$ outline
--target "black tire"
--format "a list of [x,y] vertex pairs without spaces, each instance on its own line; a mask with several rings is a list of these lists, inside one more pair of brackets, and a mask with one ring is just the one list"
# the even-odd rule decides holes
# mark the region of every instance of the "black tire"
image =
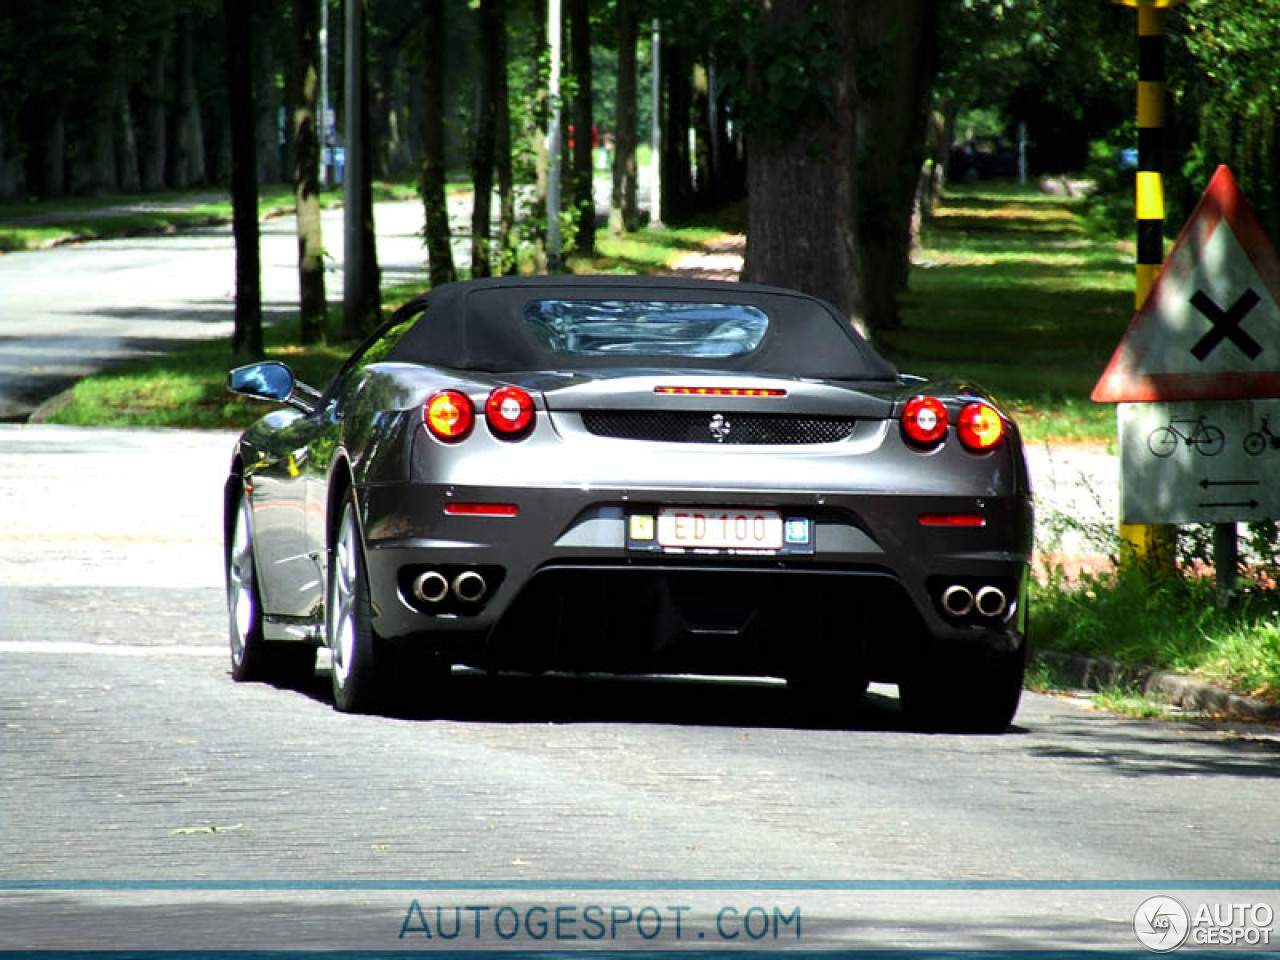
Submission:
[[309,679],[314,673],[315,649],[304,643],[271,643],[264,638],[262,605],[253,546],[251,514],[247,500],[242,496],[236,500],[231,536],[226,553],[226,577],[228,605],[231,677],[238,682],[264,681],[297,685]]
[[948,657],[921,666],[899,684],[899,696],[905,718],[913,729],[931,732],[1000,733],[1010,726],[1019,706],[1025,673],[1026,647],[1024,643],[1015,650],[1004,652],[975,652],[966,658]]
[[1267,445],[1265,436],[1258,432],[1254,432],[1247,435],[1243,442],[1243,447],[1246,453],[1252,456],[1258,456],[1265,450]]
[[340,511],[338,522],[331,538],[325,595],[325,641],[333,653],[332,680],[334,706],[339,712],[366,713],[378,711],[384,702],[386,684],[376,656],[376,639],[371,624],[370,598],[361,537],[353,501],[349,496]]

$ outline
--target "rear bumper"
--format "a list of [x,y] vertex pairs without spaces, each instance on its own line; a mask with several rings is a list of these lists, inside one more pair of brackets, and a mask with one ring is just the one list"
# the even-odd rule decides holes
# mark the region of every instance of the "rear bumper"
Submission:
[[[360,490],[376,632],[393,641],[431,647],[455,662],[495,668],[788,675],[809,665],[840,663],[874,678],[890,680],[929,643],[1008,650],[1024,642],[1033,509],[1026,498],[751,493],[447,487],[421,484],[373,486]],[[627,514],[636,502],[782,509],[812,519],[815,543],[813,555],[750,557],[649,554],[626,549]],[[480,572],[487,582],[482,602],[464,603],[451,593],[443,602],[427,603],[413,593],[413,581],[425,571],[441,572],[450,584],[464,571]],[[940,603],[941,593],[952,584],[997,587],[1009,600],[999,616],[950,616]],[[515,517],[449,517],[443,507],[449,502],[512,503],[519,511]],[[921,514],[980,514],[983,527],[939,528],[920,525]]]

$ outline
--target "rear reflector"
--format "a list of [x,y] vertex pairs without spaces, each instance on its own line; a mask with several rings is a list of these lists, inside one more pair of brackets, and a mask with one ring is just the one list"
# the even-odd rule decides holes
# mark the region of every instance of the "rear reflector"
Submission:
[[783,397],[787,396],[787,391],[779,389],[763,388],[690,387],[686,386],[657,386],[653,391],[658,394],[673,395],[733,397]]
[[496,517],[515,517],[519,514],[518,506],[513,504],[489,503],[474,503],[456,502],[447,504],[444,509],[444,514],[452,516]]
[[965,527],[976,528],[985,526],[985,517],[981,515],[955,514],[921,514],[919,518],[920,525],[928,527]]

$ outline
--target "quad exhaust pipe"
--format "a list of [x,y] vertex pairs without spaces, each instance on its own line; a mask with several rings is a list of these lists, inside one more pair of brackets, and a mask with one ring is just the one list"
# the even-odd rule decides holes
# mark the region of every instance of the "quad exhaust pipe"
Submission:
[[963,617],[970,613],[974,606],[974,595],[967,587],[956,584],[948,587],[942,594],[941,602],[944,609],[954,617]]
[[472,570],[467,570],[458,574],[453,581],[452,591],[457,600],[463,603],[470,604],[478,603],[485,597],[488,588],[485,579],[478,573]]
[[1007,610],[1007,600],[1004,592],[994,586],[984,586],[976,593],[974,603],[978,613],[984,617],[993,618],[1001,616]]
[[413,582],[412,588],[415,596],[424,603],[431,604],[439,603],[447,597],[449,590],[449,583],[445,576],[438,571],[428,570],[417,577]]
[[976,593],[962,584],[953,584],[945,589],[941,596],[941,604],[946,613],[955,618],[962,618],[974,612],[985,618],[995,619],[1001,616],[1008,610],[1008,600],[1004,592],[996,587],[988,585],[978,589]]
[[451,582],[445,574],[437,570],[427,570],[416,577],[412,583],[412,594],[424,604],[435,605],[445,601],[451,593],[458,602],[470,605],[480,603],[488,593],[488,584],[481,574],[473,570],[465,570],[457,574]]

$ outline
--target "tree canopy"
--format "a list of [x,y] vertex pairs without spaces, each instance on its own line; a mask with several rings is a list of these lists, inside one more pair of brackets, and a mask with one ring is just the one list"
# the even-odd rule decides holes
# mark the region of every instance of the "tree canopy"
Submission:
[[[590,179],[610,169],[591,149],[617,149],[614,229],[635,229],[636,151],[648,142],[654,120],[661,122],[663,219],[676,222],[749,196],[748,275],[814,288],[877,327],[896,323],[895,297],[907,282],[911,223],[921,171],[973,131],[1011,137],[1021,125],[1030,141],[1033,172],[1079,172],[1089,162],[1091,142],[1114,151],[1134,145],[1135,11],[1103,0],[914,0],[890,5],[868,0],[577,0],[565,4],[564,196],[577,198],[564,223],[570,249],[591,250]],[[0,21],[0,200],[228,184],[233,153],[221,0],[68,0],[55,4],[4,4]],[[546,190],[546,0],[381,0],[366,3],[370,175],[425,182],[429,234],[440,227],[446,179],[462,177],[497,187],[502,239],[473,238],[480,269],[510,269],[516,237],[540,243],[539,202]],[[1168,140],[1165,163],[1171,222],[1178,223],[1219,163],[1228,163],[1273,236],[1280,234],[1280,170],[1277,137],[1280,0],[1192,0],[1168,12]],[[265,0],[251,5],[254,25],[249,71],[254,90],[255,167],[259,181],[301,176],[316,160],[314,143],[298,154],[295,136],[314,135],[314,75],[299,67],[295,53],[300,0]],[[313,0],[329,6],[329,89],[340,135],[344,127],[342,0]],[[661,32],[660,99],[650,97],[653,21]],[[436,280],[454,273],[435,234]],[[534,196],[517,225],[513,196]],[[478,207],[472,232],[481,233],[491,213]]]

